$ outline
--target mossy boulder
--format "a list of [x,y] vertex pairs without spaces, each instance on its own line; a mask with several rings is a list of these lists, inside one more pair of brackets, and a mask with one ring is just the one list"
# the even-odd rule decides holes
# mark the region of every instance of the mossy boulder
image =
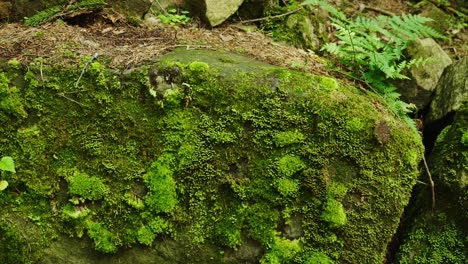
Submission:
[[[77,80],[87,59],[77,67],[57,67],[44,62],[23,67],[17,63],[3,64],[0,87],[4,87],[8,107],[0,107],[0,154],[13,157],[17,173],[7,178],[10,186],[0,194],[0,220],[15,224],[2,224],[20,243],[14,254],[24,251],[34,237],[33,252],[27,257],[43,256],[39,263],[51,263],[59,259],[59,251],[74,243],[62,236],[67,235],[100,251],[92,253],[82,246],[72,255],[86,263],[111,263],[120,259],[140,263],[151,263],[130,257],[145,251],[162,263],[382,263],[388,243],[393,235],[418,174],[418,166],[423,150],[420,136],[386,108],[379,97],[329,78],[276,67],[226,52],[180,49],[160,58],[152,64],[129,70],[115,71],[98,62],[92,62],[77,85]],[[36,227],[35,232],[20,229],[24,223]]]
[[[468,201],[468,104],[464,103],[460,108],[452,124],[444,129],[439,136],[428,161],[435,184],[435,208],[432,208],[430,187],[420,187],[415,190],[416,195],[415,199],[416,203],[411,206],[408,216],[407,230],[398,254],[398,263],[432,263],[436,264],[451,263],[468,263],[468,257]],[[427,177],[424,173],[422,181],[425,181]]]

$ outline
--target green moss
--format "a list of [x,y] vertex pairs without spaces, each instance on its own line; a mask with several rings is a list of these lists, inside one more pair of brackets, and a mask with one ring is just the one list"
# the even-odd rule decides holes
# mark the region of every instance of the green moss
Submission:
[[137,241],[141,243],[148,246],[151,246],[156,237],[156,233],[154,233],[150,227],[146,226],[143,226],[138,230],[137,235]]
[[276,236],[274,245],[267,252],[260,261],[261,264],[280,264],[292,263],[295,257],[301,250],[301,248],[298,240],[287,240]]
[[463,246],[468,242],[460,229],[448,219],[446,215],[442,213],[440,213],[434,217],[429,216],[430,221],[416,227],[416,229],[409,233],[406,241],[401,247],[398,256],[398,263],[405,264],[409,263],[422,264],[427,264],[432,263],[436,264],[449,263],[466,263],[468,260],[466,253],[466,248]]
[[89,176],[85,173],[75,172],[69,180],[69,193],[73,195],[78,195],[85,199],[93,200],[97,200],[101,199],[105,196],[108,191],[107,187],[102,180],[94,176]]
[[277,133],[274,137],[274,141],[276,145],[276,146],[281,147],[287,146],[288,145],[300,143],[304,142],[305,137],[302,133],[296,130],[294,131],[289,131],[281,132]]
[[278,171],[282,174],[287,177],[290,177],[299,171],[305,168],[305,164],[304,163],[299,157],[295,156],[288,155],[283,157],[278,161]]
[[320,252],[313,252],[308,254],[304,262],[304,264],[334,264],[334,262],[326,255]]
[[[63,233],[78,237],[88,234],[100,252],[114,252],[120,247],[131,247],[136,243],[151,245],[164,256],[168,251],[180,253],[178,257],[168,257],[171,263],[181,263],[188,259],[194,263],[222,263],[225,247],[243,250],[256,242],[273,262],[275,254],[284,263],[304,262],[311,252],[318,252],[340,263],[381,263],[387,242],[393,234],[417,175],[416,166],[422,152],[420,138],[405,126],[400,124],[384,106],[376,111],[374,99],[351,87],[321,84],[321,77],[270,66],[235,55],[210,51],[179,50],[163,58],[159,64],[118,73],[105,69],[104,64],[94,63],[75,88],[81,68],[54,68],[32,64],[27,73],[4,71],[7,87],[18,87],[15,102],[20,103],[28,114],[27,118],[0,110],[1,127],[0,153],[6,153],[15,159],[17,173],[8,180],[10,187],[0,193],[1,217],[11,214],[39,224],[53,236]],[[373,127],[375,121],[385,119],[392,130],[391,140],[385,145],[377,144]],[[152,96],[149,91],[154,89],[153,74],[165,80],[172,91]],[[300,242],[293,242],[281,238],[286,225],[300,233]],[[348,128],[348,120],[359,119],[363,125],[357,133]],[[222,62],[219,57],[232,57],[237,63]],[[77,175],[82,183],[72,188],[72,179]],[[74,199],[67,193],[67,180]],[[296,224],[290,219],[294,216],[301,220]],[[202,64],[189,66],[195,60]],[[77,171],[90,173],[84,177]],[[292,244],[302,246],[301,252]],[[346,227],[337,229],[344,221]],[[277,89],[271,88],[278,81]]]
[[297,195],[300,188],[300,184],[299,181],[285,178],[281,178],[277,180],[277,188],[279,192],[281,195],[286,197],[291,196],[295,196]]
[[344,208],[342,204],[334,199],[330,198],[326,201],[324,210],[320,216],[320,219],[328,223],[329,223],[330,227],[337,228],[345,225],[347,221],[346,213]]
[[115,253],[117,250],[117,242],[115,236],[110,232],[101,224],[90,221],[86,222],[87,232],[89,236],[94,242],[96,250],[106,253]]
[[466,146],[468,146],[468,132],[464,132],[461,138],[461,143]]
[[274,210],[264,210],[267,208],[271,208],[266,204],[259,204],[261,203],[252,205],[248,210],[247,217],[247,222],[249,226],[249,235],[254,239],[261,242],[264,246],[269,247],[275,244],[275,230],[279,216],[278,212]]
[[0,218],[0,263],[33,263],[28,260],[28,250],[26,242],[21,236],[20,234],[12,224],[7,222],[4,218]]
[[169,213],[173,211],[177,203],[176,184],[172,177],[173,177],[173,171],[171,163],[173,163],[173,156],[169,154],[163,154],[151,166],[148,172],[144,177],[146,183],[150,192],[145,197],[145,202],[155,213],[162,212]]
[[353,118],[349,120],[348,120],[346,125],[348,130],[351,132],[355,132],[355,133],[359,132],[363,129],[365,125],[360,118]]

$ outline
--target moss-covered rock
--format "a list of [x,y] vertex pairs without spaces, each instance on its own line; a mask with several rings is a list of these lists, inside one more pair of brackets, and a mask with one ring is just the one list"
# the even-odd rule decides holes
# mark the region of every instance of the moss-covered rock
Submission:
[[409,220],[407,231],[398,255],[398,263],[468,263],[468,173],[468,104],[464,103],[460,108],[452,124],[444,129],[439,136],[428,161],[434,179],[436,204],[435,208],[431,208],[431,191],[427,188],[417,190],[416,202],[412,207],[408,216]]
[[[45,253],[40,263],[58,262],[65,245],[74,244],[62,235],[80,238],[78,243],[92,244],[95,249],[108,255],[90,251],[90,246],[77,248],[72,257],[87,263],[111,263],[120,259],[134,263],[150,263],[130,257],[143,251],[139,248],[125,249],[140,244],[159,263],[312,263],[381,263],[388,243],[396,228],[418,174],[417,166],[423,150],[420,137],[385,108],[378,97],[364,94],[358,89],[340,84],[333,79],[271,66],[225,52],[186,50],[181,49],[162,57],[152,65],[116,73],[97,62],[91,63],[77,87],[76,82],[85,61],[77,68],[60,68],[32,63],[26,68],[4,64],[0,86],[6,88],[15,107],[0,109],[0,154],[14,158],[17,172],[8,179],[10,186],[0,194],[0,216],[17,224],[7,226],[15,237],[25,222],[38,228],[25,237],[36,237],[36,249],[27,258]],[[21,252],[27,243],[19,239]],[[386,126],[385,133],[375,127]]]

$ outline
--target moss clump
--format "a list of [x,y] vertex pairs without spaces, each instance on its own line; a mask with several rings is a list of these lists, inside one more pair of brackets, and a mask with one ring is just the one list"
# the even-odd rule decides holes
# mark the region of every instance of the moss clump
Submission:
[[288,155],[283,157],[278,161],[278,171],[283,175],[287,177],[290,177],[296,173],[306,167],[304,163],[299,157],[295,156]]
[[301,248],[298,240],[289,240],[276,237],[274,245],[271,248],[262,258],[260,261],[261,264],[274,264],[289,263],[293,263],[295,257],[301,250]]
[[108,191],[108,189],[101,179],[94,176],[89,176],[85,173],[75,172],[73,176],[69,180],[69,193],[73,195],[77,195],[85,199],[92,200],[97,200],[101,199],[105,196]]
[[169,213],[173,211],[177,203],[176,183],[173,178],[173,170],[171,164],[173,161],[173,156],[169,154],[163,154],[151,166],[148,172],[144,177],[146,183],[149,189],[149,193],[145,196],[145,203],[156,213],[162,212]]
[[346,213],[344,208],[342,204],[334,199],[330,198],[326,201],[324,210],[320,216],[320,218],[330,224],[330,226],[334,228],[339,227],[340,227],[346,224],[347,220]]
[[87,221],[86,224],[87,232],[89,236],[94,242],[96,250],[106,253],[113,253],[117,251],[117,238],[110,232],[101,224],[90,221]]
[[304,262],[304,264],[334,264],[334,262],[326,255],[320,252],[311,252],[306,258]]
[[300,132],[296,130],[297,131],[289,131],[281,132],[277,133],[274,137],[274,141],[276,145],[276,146],[281,147],[287,146],[288,145],[300,143],[304,142],[304,135]]

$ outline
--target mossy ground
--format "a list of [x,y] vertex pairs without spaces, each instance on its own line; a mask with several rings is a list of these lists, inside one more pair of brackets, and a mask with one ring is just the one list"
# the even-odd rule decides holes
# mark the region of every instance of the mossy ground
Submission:
[[[312,263],[318,258],[324,263],[382,263],[386,246],[395,230],[416,178],[419,159],[423,150],[419,136],[386,111],[377,98],[363,95],[358,89],[342,86],[332,79],[269,66],[257,71],[236,70],[236,57],[227,61],[225,53],[189,51],[164,58],[157,65],[119,72],[108,70],[98,62],[92,63],[77,86],[76,82],[83,67],[58,69],[37,63],[23,67],[4,64],[0,86],[3,97],[0,107],[0,154],[14,157],[18,173],[6,176],[10,186],[0,194],[1,217],[15,222],[1,226],[19,242],[19,251],[28,244],[35,248],[24,257],[32,261],[40,257],[41,250],[60,233],[76,237],[90,237],[98,251],[112,253],[123,247],[140,244],[155,248],[172,240],[185,254],[168,256],[169,263],[223,263],[225,254],[237,248],[248,238],[259,242],[265,253],[253,259],[262,263]],[[299,237],[288,238],[285,231],[298,216],[301,220]],[[375,126],[383,121],[387,126],[387,141],[383,142]],[[27,241],[17,234],[24,224],[35,229],[26,235],[35,241]],[[218,58],[225,68],[206,63],[207,57]],[[81,175],[81,185],[73,187],[77,175]],[[89,181],[96,183],[97,190],[88,190]],[[187,58],[197,58],[198,62],[186,62]],[[15,251],[5,252],[7,260]]]

